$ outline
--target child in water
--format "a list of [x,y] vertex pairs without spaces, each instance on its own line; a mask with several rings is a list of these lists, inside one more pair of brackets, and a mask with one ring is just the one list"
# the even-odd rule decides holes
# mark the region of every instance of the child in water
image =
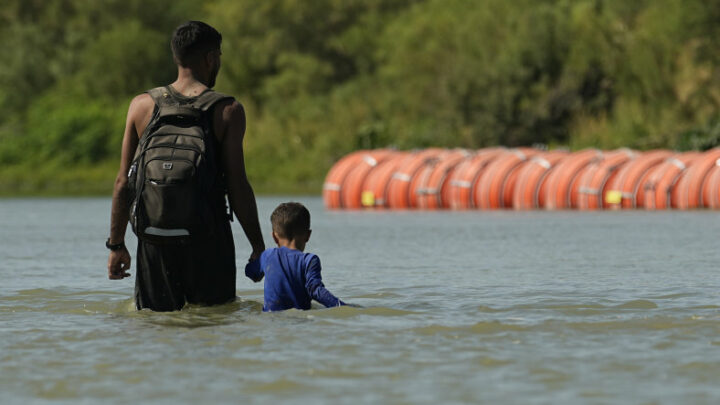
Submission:
[[325,288],[321,276],[321,264],[317,255],[303,252],[311,234],[309,210],[301,204],[296,202],[281,203],[271,214],[272,236],[278,247],[265,250],[258,259],[248,263],[245,268],[245,275],[257,283],[264,278],[264,302],[263,311],[278,311],[294,308],[306,310],[311,309],[311,299],[315,300],[327,307],[346,305]]

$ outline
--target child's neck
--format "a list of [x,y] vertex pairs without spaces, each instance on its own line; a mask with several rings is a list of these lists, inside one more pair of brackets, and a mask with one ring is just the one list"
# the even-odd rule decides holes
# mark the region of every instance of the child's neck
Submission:
[[292,239],[278,238],[277,243],[278,247],[285,247],[290,249],[297,250],[303,252],[305,247],[305,243],[297,240],[296,239]]

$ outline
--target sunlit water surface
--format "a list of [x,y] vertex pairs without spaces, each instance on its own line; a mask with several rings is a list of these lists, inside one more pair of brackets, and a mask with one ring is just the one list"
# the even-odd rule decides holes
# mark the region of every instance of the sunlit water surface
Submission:
[[[109,199],[0,200],[0,403],[228,403],[354,404],[358,403],[659,404],[715,404],[720,402],[720,248],[720,213],[709,212],[326,212],[319,198],[294,198],[307,204],[313,215],[313,235],[307,249],[321,256],[325,285],[339,297],[363,307],[262,313],[262,284],[254,284],[241,274],[250,247],[234,222],[239,270],[236,302],[218,307],[190,307],[175,313],[136,312],[131,301],[134,278],[111,282],[106,276]],[[269,242],[269,214],[281,198],[258,199],[265,239]]]

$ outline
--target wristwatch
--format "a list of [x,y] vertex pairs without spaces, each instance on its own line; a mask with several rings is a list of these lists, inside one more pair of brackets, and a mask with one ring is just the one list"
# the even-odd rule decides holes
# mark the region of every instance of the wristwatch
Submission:
[[110,244],[110,238],[108,238],[105,245],[106,247],[107,248],[112,251],[116,251],[121,249],[125,247],[124,241],[116,244]]

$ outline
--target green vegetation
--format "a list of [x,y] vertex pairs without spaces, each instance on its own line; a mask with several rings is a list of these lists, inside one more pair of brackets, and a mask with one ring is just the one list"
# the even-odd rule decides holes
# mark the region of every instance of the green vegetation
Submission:
[[223,65],[216,89],[236,96],[247,109],[246,163],[251,181],[258,192],[318,192],[327,169],[340,157],[357,148],[438,146],[477,148],[496,145],[517,146],[541,143],[556,147],[708,149],[720,143],[720,2],[700,0],[483,0],[321,0],[306,2],[287,0],[214,0],[202,2],[191,0],[43,0],[7,0],[0,12],[0,48],[5,53],[0,70],[0,194],[109,193],[115,176],[126,109],[130,99],[143,90],[173,81],[175,73],[168,44],[172,29],[187,18],[207,21],[223,34]]

